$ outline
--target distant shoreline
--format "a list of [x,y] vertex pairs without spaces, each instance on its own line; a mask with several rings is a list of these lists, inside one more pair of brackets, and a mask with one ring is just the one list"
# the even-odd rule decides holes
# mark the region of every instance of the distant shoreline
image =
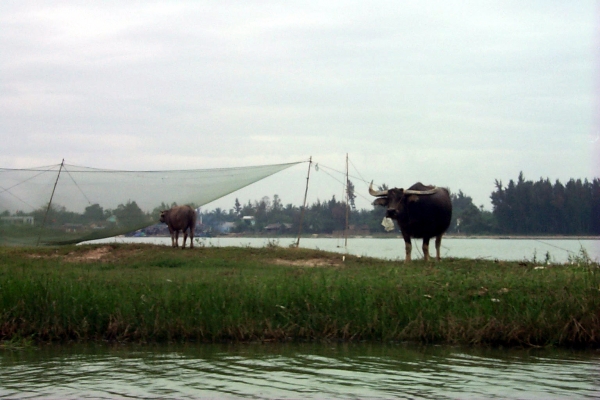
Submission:
[[546,236],[540,235],[533,235],[529,236],[525,235],[455,235],[452,234],[443,236],[446,238],[459,239],[504,239],[511,240],[509,239],[524,240],[600,240],[600,236],[579,236],[557,235],[550,235]]
[[[517,235],[473,235],[447,234],[442,238],[447,239],[486,239],[509,240],[600,240],[600,236],[596,236],[576,235],[572,236],[568,235]],[[227,235],[214,235],[215,238],[221,237],[250,238],[267,238],[271,239],[286,238],[297,238],[297,236],[289,235],[255,235],[233,234]],[[401,239],[403,235],[399,234],[383,234],[361,235],[348,235],[348,239]],[[329,234],[302,234],[301,239],[320,238],[330,238],[337,239],[344,238],[344,236]]]

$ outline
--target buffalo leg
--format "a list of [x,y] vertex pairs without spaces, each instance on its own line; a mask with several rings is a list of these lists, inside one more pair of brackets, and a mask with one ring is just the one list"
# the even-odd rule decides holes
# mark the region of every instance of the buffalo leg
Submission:
[[439,262],[441,260],[441,256],[440,252],[441,246],[442,234],[441,234],[437,236],[436,237],[435,245],[436,249],[436,258]]
[[406,254],[405,259],[405,263],[407,263],[411,262],[411,256],[412,246],[410,237],[404,237],[405,247],[405,252]]
[[188,236],[187,231],[183,231],[183,240],[182,249],[185,249],[185,247],[187,239]]
[[[190,249],[193,248],[193,244],[194,230],[190,226],[189,231],[190,245]],[[186,228],[183,232],[184,237],[183,242],[182,249],[185,248],[186,243],[188,236],[188,231]]]
[[169,230],[172,242],[172,247],[175,247],[175,231],[169,227]]
[[175,232],[175,236],[174,247],[177,248],[178,248],[178,242],[179,234],[179,230],[176,230]]
[[429,261],[429,244],[430,238],[423,238],[423,243],[422,247],[425,261]]

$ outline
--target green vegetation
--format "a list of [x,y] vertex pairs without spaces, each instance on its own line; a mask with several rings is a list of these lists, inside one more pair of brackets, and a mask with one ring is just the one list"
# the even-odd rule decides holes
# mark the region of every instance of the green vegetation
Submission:
[[600,342],[600,269],[584,252],[572,258],[569,265],[538,265],[532,262],[497,262],[481,260],[448,259],[438,263],[418,261],[408,265],[398,262],[351,256],[301,249],[289,249],[272,246],[265,248],[205,248],[183,251],[163,246],[114,244],[106,246],[73,246],[34,248],[0,247],[0,338],[4,343],[72,341],[134,341],[141,342],[186,341],[360,340],[531,346],[598,346]]

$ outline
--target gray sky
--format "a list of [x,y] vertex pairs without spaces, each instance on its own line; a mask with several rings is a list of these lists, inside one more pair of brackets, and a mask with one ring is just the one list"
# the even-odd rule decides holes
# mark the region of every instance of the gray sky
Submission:
[[[358,207],[369,207],[367,187],[359,178],[404,188],[418,181],[459,189],[489,209],[495,178],[507,183],[522,171],[528,180],[600,177],[599,79],[600,9],[597,1],[325,1],[45,1],[0,1],[0,167],[15,168],[67,163],[100,168],[139,170],[211,168],[291,162],[313,158],[319,165],[343,171],[348,152],[357,191],[366,195],[357,199]],[[235,196],[244,202],[278,194],[284,203],[301,204],[308,164],[301,164],[208,206],[232,207]],[[311,171],[309,202],[343,196],[342,177],[324,168]]]

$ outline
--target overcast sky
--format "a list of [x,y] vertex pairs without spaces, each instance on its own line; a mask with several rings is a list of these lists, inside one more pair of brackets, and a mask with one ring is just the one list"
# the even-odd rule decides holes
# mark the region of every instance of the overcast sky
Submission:
[[[495,179],[508,183],[522,171],[528,180],[600,177],[599,48],[600,7],[596,1],[337,1],[15,1],[0,1],[0,167],[17,168],[66,163],[101,168],[137,170],[216,168],[291,162],[312,159],[321,166],[344,171],[346,152],[357,191],[366,196],[357,198],[358,207],[369,207],[366,180],[405,188],[417,181],[459,189],[489,209]],[[244,202],[278,194],[284,203],[301,204],[309,164],[300,164],[212,205],[231,209],[235,196]],[[310,201],[342,197],[342,176],[323,168],[311,171]]]

